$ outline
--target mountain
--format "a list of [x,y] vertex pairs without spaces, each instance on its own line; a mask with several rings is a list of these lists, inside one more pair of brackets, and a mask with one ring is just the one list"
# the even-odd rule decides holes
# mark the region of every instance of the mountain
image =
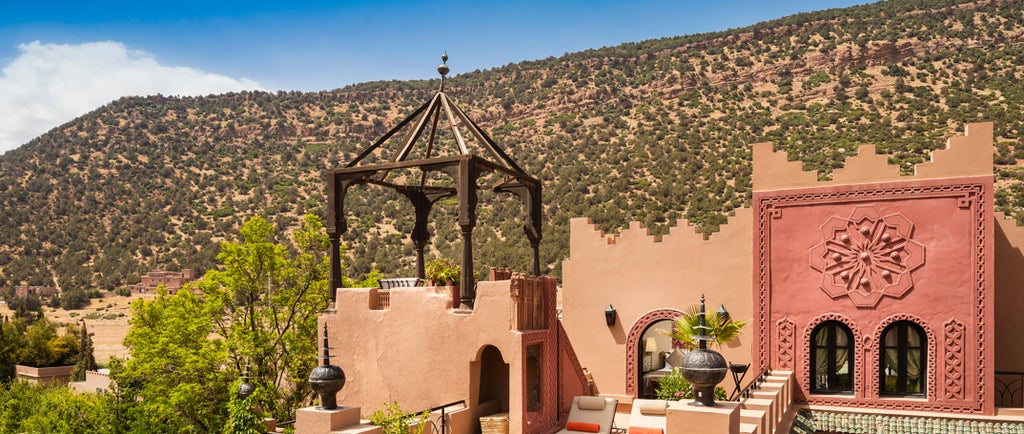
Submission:
[[[1024,1],[897,0],[797,15],[729,31],[645,41],[460,74],[447,80],[447,93],[528,172],[544,181],[544,238],[541,257],[550,273],[560,275],[560,262],[568,253],[568,218],[588,215],[605,230],[614,231],[633,220],[644,222],[657,235],[684,217],[706,235],[714,232],[732,210],[751,202],[751,143],[771,141],[826,179],[859,144],[872,143],[908,171],[971,121],[995,122],[998,209],[1024,219],[1024,171],[1017,164],[1024,156],[1024,79]],[[298,224],[300,214],[326,212],[324,170],[342,166],[433,95],[439,80],[370,82],[325,92],[248,92],[202,97],[136,97],[119,99],[0,156],[0,285],[28,284],[110,289],[135,281],[151,268],[204,270],[214,265],[219,241],[235,237],[240,223],[250,216],[264,215],[283,232]],[[412,274],[411,205],[381,189],[354,189],[347,206],[352,213],[343,241],[350,247],[347,274],[357,277],[376,267],[393,276]],[[504,196],[482,195],[481,224],[474,236],[480,274],[490,265],[526,270],[529,258],[519,203]],[[456,207],[448,200],[436,208],[434,253],[458,258],[458,232],[453,220]],[[458,69],[457,52],[449,65]]]

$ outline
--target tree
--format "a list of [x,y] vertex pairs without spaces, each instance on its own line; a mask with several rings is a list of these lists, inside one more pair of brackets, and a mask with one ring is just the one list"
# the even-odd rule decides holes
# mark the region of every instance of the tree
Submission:
[[0,386],[0,432],[7,433],[109,433],[118,432],[114,426],[115,421],[112,409],[113,398],[107,394],[79,394],[66,387],[55,387],[18,381],[4,386]]
[[68,325],[63,335],[57,335],[57,329],[56,325],[44,317],[41,317],[25,329],[23,345],[18,349],[18,359],[20,364],[38,367],[65,366],[75,363],[78,353],[78,328],[74,325]]
[[313,393],[308,386],[308,374],[316,364],[316,342],[317,320],[327,303],[327,290],[329,240],[318,217],[307,214],[301,227],[293,233],[291,247],[274,242],[274,227],[260,216],[250,219],[241,228],[242,242],[223,242],[217,258],[222,265],[216,269],[208,271],[197,283],[208,303],[217,309],[212,318],[216,333],[223,338],[229,355],[228,364],[237,373],[247,364],[251,365],[252,382],[266,392],[259,397],[259,405],[279,420],[291,419],[293,409],[309,401]]
[[95,360],[93,349],[93,342],[88,332],[85,322],[83,321],[80,333],[79,348],[77,360],[74,368],[72,372],[72,381],[84,381],[86,376],[86,372],[92,370],[96,370],[98,366]]
[[157,288],[157,298],[150,300],[141,299],[133,302],[130,329],[124,341],[131,357],[121,365],[119,361],[112,363],[112,376],[119,388],[119,399],[130,404],[124,405],[125,417],[136,432],[213,432],[223,427],[226,421],[229,386],[228,373],[222,368],[228,359],[223,340],[209,338],[214,331],[213,317],[216,307],[187,291],[179,291],[174,295],[168,295],[165,286]]
[[24,347],[24,339],[23,335],[24,325],[23,321],[17,320],[13,321],[5,317],[0,320],[0,383],[5,384],[9,383],[14,377],[15,373],[15,365],[19,363],[19,349]]
[[[243,398],[235,394],[231,398],[229,404],[229,418],[227,423],[224,428],[224,434],[259,434],[266,433],[266,426],[261,418],[254,414],[253,407],[257,399],[257,395],[251,395]],[[242,383],[239,381],[234,383],[234,390],[238,390],[238,386]]]

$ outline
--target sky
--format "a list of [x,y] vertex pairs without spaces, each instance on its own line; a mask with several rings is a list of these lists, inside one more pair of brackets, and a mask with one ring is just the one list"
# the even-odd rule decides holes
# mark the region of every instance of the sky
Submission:
[[9,1],[0,7],[0,154],[124,95],[203,95],[245,90],[329,90],[367,81],[435,78],[442,52],[447,51],[452,75],[629,42],[725,30],[798,13],[869,3],[863,0],[624,0],[507,1],[495,2],[461,0],[307,1],[106,1]]

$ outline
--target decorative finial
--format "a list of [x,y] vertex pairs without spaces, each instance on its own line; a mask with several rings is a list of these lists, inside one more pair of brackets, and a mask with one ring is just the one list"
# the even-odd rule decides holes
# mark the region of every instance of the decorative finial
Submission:
[[241,378],[242,382],[239,386],[237,393],[238,398],[243,399],[243,400],[251,395],[255,390],[255,385],[249,383],[249,375],[251,364],[247,362],[245,369]]
[[700,301],[701,300],[699,316],[699,325],[700,337],[698,347],[702,350],[707,350],[706,339],[706,330],[707,328],[705,312],[705,298],[702,292]]
[[321,357],[323,360],[323,366],[328,366],[330,363],[330,352],[328,336],[328,332],[326,323],[324,324],[323,343],[322,347],[323,351],[323,356]]
[[346,376],[341,368],[330,364],[330,357],[328,343],[328,337],[327,326],[325,322],[324,327],[322,365],[314,368],[310,374],[309,379],[310,386],[320,397],[321,404],[320,408],[327,410],[333,410],[337,408],[336,393],[344,387],[346,380]]
[[442,59],[442,63],[437,69],[441,76],[440,92],[444,92],[444,84],[446,75],[448,74],[450,70],[446,63],[448,56],[445,49],[441,58]]

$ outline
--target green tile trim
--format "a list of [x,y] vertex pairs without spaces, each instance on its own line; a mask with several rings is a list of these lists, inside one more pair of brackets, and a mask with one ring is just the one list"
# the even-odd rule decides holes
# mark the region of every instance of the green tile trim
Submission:
[[808,434],[818,432],[828,432],[858,434],[915,434],[924,433],[947,434],[1024,434],[1024,423],[981,420],[952,419],[938,417],[918,417],[855,413],[848,413],[812,410],[800,410],[789,433],[794,434]]

